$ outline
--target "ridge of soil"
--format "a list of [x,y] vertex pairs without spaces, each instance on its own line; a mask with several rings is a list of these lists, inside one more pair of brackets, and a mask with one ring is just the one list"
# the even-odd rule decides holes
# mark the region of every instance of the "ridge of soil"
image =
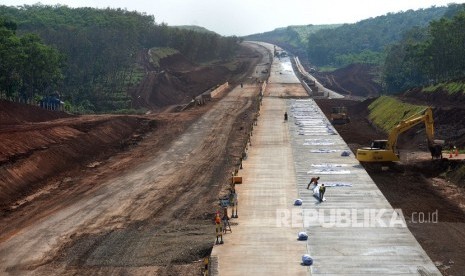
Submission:
[[215,86],[222,84],[228,81],[234,84],[239,80],[248,69],[250,61],[256,54],[246,47],[240,45],[240,52],[237,57],[233,60],[235,66],[230,69],[225,65],[225,61],[218,62],[207,65],[198,65],[193,63],[188,60],[181,54],[174,54],[160,60],[160,68],[156,68],[151,62],[147,51],[141,51],[138,56],[138,62],[142,68],[145,68],[146,72],[141,82],[129,92],[132,99],[132,106],[135,108],[144,108],[159,111],[172,105],[178,105],[188,103],[195,97],[210,89]]
[[26,105],[18,103],[8,101],[0,99],[0,129],[6,126],[6,125],[10,125],[31,122],[42,122],[56,119],[73,117],[74,116],[65,112],[46,110],[37,106]]
[[367,64],[351,64],[345,67],[329,72],[315,72],[313,74],[323,86],[343,95],[350,97],[366,97],[370,98],[379,96],[382,89],[381,85],[374,81],[376,68],[375,66]]
[[[210,114],[219,99],[212,99],[204,104],[179,113],[161,112],[144,115],[105,115],[71,116],[67,114],[48,111],[29,106],[0,101],[0,138],[2,142],[0,146],[0,260],[22,264],[8,269],[13,272],[49,275],[61,271],[67,274],[81,274],[190,275],[200,273],[203,264],[201,259],[209,254],[213,245],[212,223],[213,213],[218,207],[218,197],[229,185],[231,173],[239,162],[257,106],[256,98],[239,95],[234,102],[228,102],[229,109],[221,109],[220,115]],[[81,226],[80,232],[62,232],[60,237],[48,237],[46,228],[31,237],[36,242],[47,240],[42,246],[54,245],[53,239],[60,239],[61,246],[39,260],[25,264],[21,256],[5,259],[5,243],[14,242],[16,234],[41,227],[41,223],[51,216],[95,195],[99,198],[98,208],[82,211],[84,216],[96,209],[105,208],[107,199],[120,192],[121,203],[104,216],[97,216],[91,224]],[[221,65],[205,69],[194,68],[188,72],[173,72],[168,75],[152,72],[166,79],[186,77],[183,81],[168,81],[170,92],[153,94],[150,85],[138,92],[148,97],[158,97],[154,107],[183,104],[174,95],[195,87],[202,92],[203,82],[210,77],[210,82],[243,82],[245,91],[251,95],[258,92],[259,87],[245,79],[267,55],[263,50],[243,47],[237,59],[238,66],[233,71],[222,69]],[[205,125],[210,130],[196,133],[207,137],[193,152],[183,152],[179,142],[197,137],[183,134],[188,128],[192,132],[202,128],[201,119],[206,113],[214,123]],[[153,178],[150,189],[136,196],[136,202],[130,205],[122,199],[137,191],[128,178],[134,171]],[[150,172],[144,172],[144,166],[148,161],[155,162],[160,153],[176,161],[156,163],[160,172],[157,176],[150,176]],[[141,241],[151,244],[152,252],[141,252],[141,256],[132,253],[143,247]],[[187,68],[182,60],[170,69]],[[119,190],[105,191],[111,185]],[[64,220],[56,228],[68,223]],[[195,175],[194,180],[185,175]],[[171,147],[177,150],[168,152]],[[22,248],[18,245],[9,248]]]

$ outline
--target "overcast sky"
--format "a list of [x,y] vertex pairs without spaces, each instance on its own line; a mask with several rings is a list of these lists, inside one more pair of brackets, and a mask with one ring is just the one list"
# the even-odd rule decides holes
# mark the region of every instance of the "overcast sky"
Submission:
[[[392,12],[404,11],[412,9],[428,8],[432,6],[445,6],[449,3],[465,3],[465,0],[347,0],[263,0],[92,0],[41,0],[41,4],[52,5],[59,4],[71,7],[84,7],[104,8],[109,7],[126,9],[131,11],[136,10],[154,16],[157,23],[166,23],[170,25],[198,25],[223,35],[235,35],[239,36],[269,31],[279,27],[285,27],[291,25],[350,23]],[[10,6],[25,5],[31,5],[38,2],[37,0],[0,0],[0,4]]]

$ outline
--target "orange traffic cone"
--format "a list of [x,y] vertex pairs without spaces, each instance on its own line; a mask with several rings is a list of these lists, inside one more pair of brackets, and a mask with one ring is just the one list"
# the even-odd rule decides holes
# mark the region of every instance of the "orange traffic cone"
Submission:
[[454,151],[450,150],[449,158],[452,158],[453,156],[453,152]]

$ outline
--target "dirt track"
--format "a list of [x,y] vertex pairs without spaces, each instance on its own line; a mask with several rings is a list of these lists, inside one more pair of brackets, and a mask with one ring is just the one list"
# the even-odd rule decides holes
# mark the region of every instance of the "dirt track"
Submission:
[[245,82],[244,88],[238,87],[219,102],[211,103],[184,114],[159,114],[145,119],[156,123],[155,131],[149,133],[138,145],[108,159],[98,160],[51,178],[39,189],[9,206],[4,206],[0,223],[0,268],[3,273],[44,275],[55,274],[104,274],[127,273],[142,275],[149,273],[176,275],[192,275],[194,270],[200,272],[201,263],[196,261],[209,254],[214,240],[212,222],[213,214],[216,210],[218,194],[229,185],[229,177],[237,162],[248,134],[246,132],[252,121],[259,87]]

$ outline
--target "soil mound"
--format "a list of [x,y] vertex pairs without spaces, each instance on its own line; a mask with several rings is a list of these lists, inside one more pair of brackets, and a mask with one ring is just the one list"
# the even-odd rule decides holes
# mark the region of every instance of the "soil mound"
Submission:
[[414,88],[407,91],[400,96],[401,99],[411,102],[416,103],[418,102],[426,105],[448,109],[449,108],[465,108],[465,93],[450,93],[447,91],[442,90],[438,90],[433,92],[426,92],[419,88]]
[[352,64],[344,68],[338,69],[332,72],[318,72],[313,75],[318,79],[318,81],[328,88],[341,94],[350,96],[365,97],[375,97],[379,96],[382,88],[379,84],[373,81],[376,67],[366,64]]
[[62,112],[45,110],[45,109],[35,106],[27,105],[11,102],[4,100],[0,100],[0,125],[8,125],[25,122],[41,122],[63,118],[71,117],[74,116],[64,112]]
[[465,93],[449,93],[446,91],[425,92],[420,88],[410,89],[398,97],[402,100],[414,104],[432,106],[433,108],[433,114],[437,140],[438,139],[446,140],[446,142],[462,148],[465,146]]
[[181,54],[174,54],[162,59],[159,61],[160,65],[161,68],[172,71],[179,71],[177,72],[190,71],[195,70],[196,66],[195,64],[191,62],[187,59]]
[[[11,127],[0,132],[0,139],[2,143],[0,147],[0,174],[2,181],[0,181],[0,209],[8,206],[11,202],[28,194],[41,186],[41,182],[50,178],[66,170],[78,167],[85,167],[94,160],[107,156],[121,149],[135,138],[138,131],[148,128],[148,120],[140,117],[122,116],[85,116],[77,118],[65,119],[41,123],[36,123]],[[27,114],[41,113],[42,109],[38,111],[32,107],[25,105],[22,110],[32,109]]]
[[[240,59],[234,68],[229,68],[220,63],[203,66],[192,63],[181,54],[175,54],[159,60],[160,68],[155,68],[151,63],[147,52],[141,52],[138,59],[140,64],[146,71],[145,76],[138,86],[130,91],[132,98],[132,106],[135,108],[146,108],[152,110],[161,110],[173,105],[187,103],[197,96],[211,88],[229,81],[234,82],[234,75],[237,75],[239,71],[245,71],[251,59]],[[239,56],[255,57],[256,53],[251,52],[243,48]]]

